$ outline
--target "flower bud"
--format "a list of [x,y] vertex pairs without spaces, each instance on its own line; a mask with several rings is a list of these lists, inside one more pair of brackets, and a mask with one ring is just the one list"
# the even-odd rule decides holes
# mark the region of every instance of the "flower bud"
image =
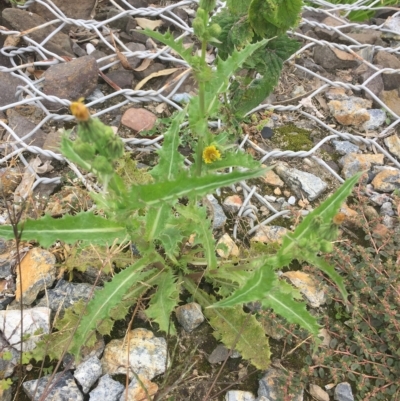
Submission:
[[124,150],[124,144],[122,140],[117,136],[113,134],[113,136],[109,139],[107,143],[106,142],[105,150],[108,156],[111,160],[115,160],[120,158],[123,156]]
[[200,0],[199,7],[203,9],[207,12],[209,13],[209,12],[213,11],[216,5],[216,0]]
[[198,17],[197,17],[193,20],[192,25],[193,29],[196,36],[200,38],[204,35],[205,31],[205,27],[204,23],[202,19]]
[[97,155],[94,160],[92,164],[92,168],[98,173],[106,175],[109,175],[113,173],[114,169],[112,164],[106,157],[99,155]]
[[77,154],[83,159],[86,161],[89,161],[93,159],[95,155],[95,150],[93,146],[86,142],[84,142],[78,139],[73,144],[73,148],[76,153]]
[[214,38],[218,38],[222,30],[222,29],[219,24],[213,23],[208,29],[209,34]]
[[323,239],[320,243],[320,251],[325,253],[329,253],[333,252],[333,246],[331,242],[324,240]]

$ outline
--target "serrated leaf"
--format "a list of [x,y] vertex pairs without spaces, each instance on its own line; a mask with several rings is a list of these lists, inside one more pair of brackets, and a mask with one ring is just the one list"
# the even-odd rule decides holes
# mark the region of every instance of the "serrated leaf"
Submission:
[[254,168],[260,168],[261,164],[257,161],[249,154],[240,150],[236,152],[234,151],[227,151],[222,154],[222,159],[206,165],[205,166],[204,170],[212,171],[224,169],[230,167],[242,167],[251,169]]
[[171,314],[177,306],[179,299],[179,286],[181,285],[176,282],[176,278],[170,269],[159,275],[153,283],[158,286],[156,293],[152,297],[149,306],[145,311],[146,316],[158,323],[160,330],[161,330],[174,336],[176,335],[176,330],[174,324],[170,318]]
[[[145,267],[159,259],[156,255],[147,255],[132,265],[123,270],[114,276],[112,281],[105,283],[104,288],[94,294],[94,297],[89,301],[73,338],[73,341],[70,347],[70,351],[76,358],[80,357],[79,353],[81,348],[93,335],[98,326],[105,320],[112,320],[111,310],[121,303],[125,297],[135,300],[147,289],[159,272],[159,269],[151,269],[143,271]],[[135,285],[133,290],[131,285]]]
[[195,286],[193,282],[185,278],[184,285],[192,294],[195,299],[204,309],[204,313],[214,330],[213,334],[216,339],[223,342],[229,348],[233,348],[241,353],[243,358],[250,361],[256,368],[263,370],[267,369],[270,363],[270,358],[271,354],[268,339],[261,325],[254,316],[244,312],[241,306],[228,309],[214,309],[210,308],[215,300],[203,291]]
[[165,228],[157,237],[161,243],[164,249],[166,255],[175,263],[177,263],[176,257],[179,253],[179,245],[182,241],[184,237],[181,230],[177,227],[172,225]]
[[165,228],[165,225],[171,213],[171,207],[167,204],[163,204],[157,208],[152,207],[148,209],[145,218],[145,239],[150,242],[157,238]]
[[279,287],[276,286],[273,290],[268,293],[261,301],[264,308],[271,308],[278,314],[284,317],[288,322],[298,324],[315,336],[317,336],[320,329],[316,318],[307,311],[305,303],[293,299],[290,293],[280,291]]
[[189,221],[192,221],[191,227],[196,235],[194,244],[201,244],[204,252],[207,266],[207,269],[215,269],[217,265],[217,259],[215,253],[215,241],[213,237],[211,226],[211,221],[207,217],[206,209],[203,207],[198,207],[192,204],[185,206],[180,205],[176,207],[179,214]]
[[179,199],[183,197],[187,197],[191,199],[198,196],[202,196],[212,192],[217,188],[231,185],[239,181],[257,177],[262,175],[266,169],[256,169],[251,171],[239,172],[234,172],[226,174],[201,176],[191,177],[188,172],[183,172],[175,180],[132,187],[129,192],[128,202],[127,206],[133,209],[140,209],[146,206],[155,207],[160,207],[164,202],[175,203]]
[[[87,244],[92,244],[111,245],[117,238],[122,242],[127,236],[127,232],[125,226],[121,223],[106,219],[90,212],[81,212],[74,216],[66,215],[60,219],[55,219],[47,215],[37,220],[33,220],[29,219],[17,226],[20,233],[22,231],[21,240],[34,240],[38,242],[45,248],[50,247],[55,241],[60,240],[70,244],[80,241]],[[0,226],[0,237],[10,239],[14,238],[12,227],[9,225]]]
[[150,173],[155,179],[157,183],[164,180],[173,180],[184,167],[184,157],[178,152],[178,148],[181,143],[179,132],[181,124],[186,114],[185,109],[175,115],[168,130],[164,135],[163,147],[158,151],[159,159],[157,166],[152,169]]
[[227,0],[227,3],[226,3],[229,10],[232,14],[242,15],[246,13],[248,9],[249,5],[250,4],[246,1],[240,0]]
[[251,43],[254,35],[254,32],[252,28],[248,19],[246,18],[241,18],[233,24],[229,32],[228,37],[228,46],[231,48],[236,48],[240,49],[241,48],[248,43]]

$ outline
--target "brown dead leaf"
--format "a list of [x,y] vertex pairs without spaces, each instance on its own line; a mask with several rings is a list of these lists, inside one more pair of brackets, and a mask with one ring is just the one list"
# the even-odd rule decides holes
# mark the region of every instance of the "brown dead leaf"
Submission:
[[21,39],[21,37],[16,35],[8,35],[4,42],[4,47],[10,46],[14,47],[18,46],[19,43]]
[[165,69],[151,74],[145,78],[136,85],[135,90],[140,90],[150,79],[161,76],[169,75],[179,70],[178,68],[172,68],[168,69]]
[[145,58],[147,59],[143,59],[141,65],[138,67],[133,70],[135,71],[143,71],[149,67],[152,64],[153,60],[149,59]]
[[44,72],[43,70],[34,70],[33,74],[36,79],[40,79],[42,76]]
[[120,62],[123,68],[127,70],[132,70],[132,68],[127,59],[125,55],[121,52],[119,50],[116,45],[112,31],[111,29],[110,31],[110,36],[112,40],[115,51]]
[[163,21],[161,20],[151,20],[144,18],[135,18],[135,19],[137,23],[142,29],[146,29],[147,28],[153,31],[154,30],[158,27],[162,25]]
[[108,84],[114,89],[117,91],[121,90],[121,88],[116,84],[101,71],[99,69],[99,74],[107,84]]
[[339,59],[345,61],[352,61],[357,60],[357,57],[344,51],[337,49],[333,48],[332,50]]

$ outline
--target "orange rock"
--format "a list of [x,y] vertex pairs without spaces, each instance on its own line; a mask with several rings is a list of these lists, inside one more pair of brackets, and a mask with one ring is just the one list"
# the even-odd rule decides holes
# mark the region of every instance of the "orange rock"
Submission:
[[152,129],[157,119],[157,116],[149,111],[143,108],[128,108],[123,115],[121,121],[122,124],[131,129],[137,133],[143,131]]

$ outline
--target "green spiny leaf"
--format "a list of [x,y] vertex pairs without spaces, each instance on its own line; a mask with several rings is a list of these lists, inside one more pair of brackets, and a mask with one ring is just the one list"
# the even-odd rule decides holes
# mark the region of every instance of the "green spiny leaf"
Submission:
[[156,208],[152,207],[148,209],[145,219],[146,220],[145,227],[145,238],[147,241],[151,241],[158,237],[160,233],[164,230],[165,226],[171,212],[171,207],[167,204],[163,204]]
[[214,337],[223,342],[227,347],[235,349],[241,353],[242,357],[248,360],[257,368],[263,370],[268,368],[271,354],[268,340],[261,325],[253,315],[245,313],[240,305],[229,309],[215,309],[211,308],[215,299],[196,287],[191,280],[184,278],[184,285],[192,294],[195,299],[204,309],[204,313],[214,330]]
[[247,12],[249,5],[250,4],[246,1],[240,0],[227,0],[227,6],[229,10],[232,14],[236,14],[241,15],[245,14]]
[[177,227],[173,225],[169,225],[162,231],[158,237],[164,249],[165,253],[174,263],[178,263],[176,257],[179,253],[179,245],[182,241],[184,237],[181,230]]
[[211,171],[224,169],[230,167],[242,167],[251,169],[260,167],[260,163],[257,161],[249,154],[240,150],[236,152],[232,151],[222,152],[222,159],[206,165],[205,170]]
[[181,143],[180,137],[179,135],[180,125],[185,117],[186,111],[184,110],[176,114],[172,120],[172,122],[168,130],[164,135],[164,140],[162,149],[158,151],[159,159],[157,166],[152,169],[150,173],[155,178],[157,182],[165,180],[173,180],[184,167],[184,157],[178,152],[178,148]]
[[[18,227],[20,233],[22,230],[21,240],[35,240],[41,244],[45,248],[50,247],[55,241],[60,240],[70,244],[79,240],[87,244],[94,244],[111,245],[117,238],[121,243],[126,238],[127,234],[125,227],[120,223],[115,222],[93,214],[92,212],[83,212],[73,216],[67,215],[59,219],[55,219],[47,215],[37,220],[33,220],[29,219],[22,223]],[[12,227],[9,225],[0,226],[0,237],[10,239],[14,238]]]
[[179,300],[179,284],[177,284],[175,277],[171,270],[167,270],[159,275],[153,283],[158,286],[156,293],[152,297],[149,306],[145,312],[146,316],[150,319],[152,319],[158,323],[161,330],[172,335],[176,335],[175,326],[169,317],[177,305]]

